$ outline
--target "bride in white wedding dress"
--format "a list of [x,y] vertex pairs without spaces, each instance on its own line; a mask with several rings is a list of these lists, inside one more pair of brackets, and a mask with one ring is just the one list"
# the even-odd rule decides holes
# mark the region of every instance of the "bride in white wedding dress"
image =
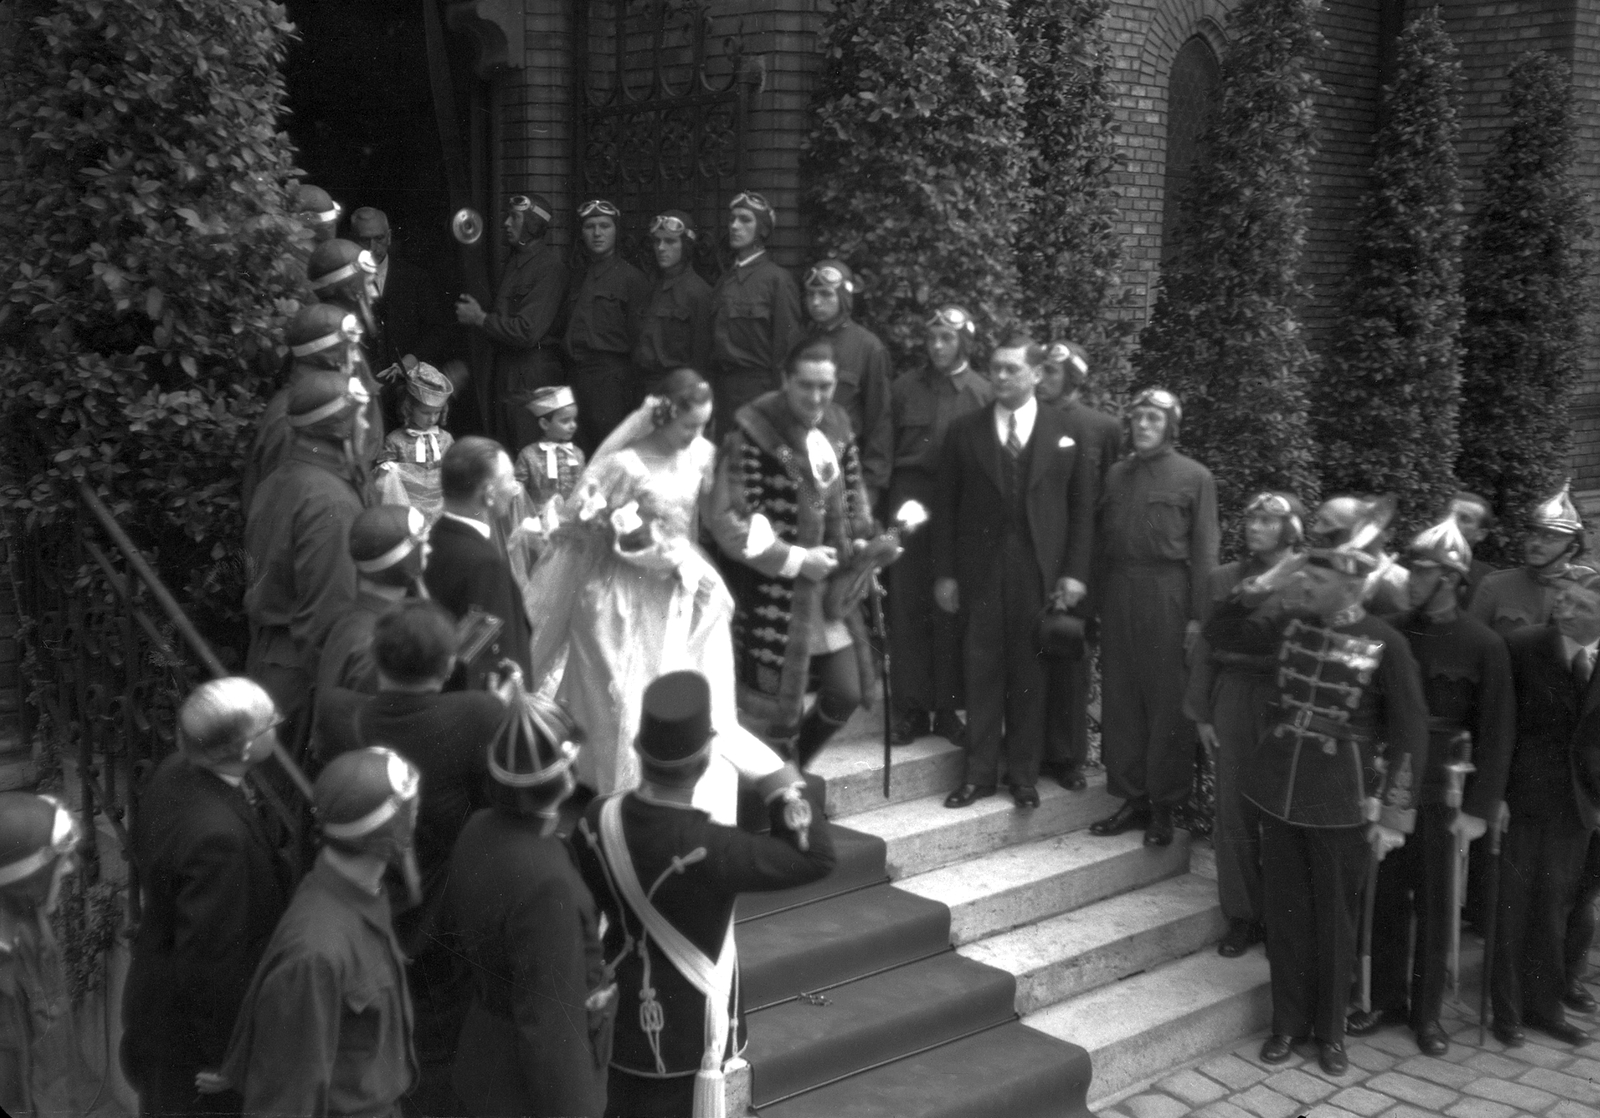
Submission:
[[695,803],[723,824],[736,822],[738,785],[741,775],[769,800],[800,784],[799,772],[738,723],[731,633],[732,599],[717,570],[697,544],[700,508],[712,485],[715,450],[702,434],[713,410],[710,388],[698,374],[682,368],[665,379],[662,396],[649,398],[601,445],[572,493],[548,548],[530,576],[527,598],[534,627],[531,655],[534,685],[557,668],[563,650],[567,658],[556,693],[585,732],[586,744],[579,760],[579,780],[602,795],[636,786],[640,778],[633,747],[645,686],[664,672],[691,668],[706,676],[712,692],[713,763],[696,788]]

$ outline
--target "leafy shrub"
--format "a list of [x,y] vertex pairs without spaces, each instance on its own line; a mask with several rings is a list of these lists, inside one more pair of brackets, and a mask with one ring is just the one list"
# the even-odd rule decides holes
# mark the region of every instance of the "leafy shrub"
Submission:
[[1223,60],[1218,102],[1186,195],[1175,255],[1163,270],[1158,297],[1134,363],[1137,386],[1160,385],[1178,393],[1184,402],[1184,448],[1215,472],[1223,516],[1231,515],[1257,489],[1274,486],[1313,498],[1315,485],[1306,410],[1310,360],[1295,309],[1305,295],[1297,274],[1305,236],[1305,207],[1316,120],[1312,98],[1319,85],[1308,67],[1323,43],[1314,23],[1316,0],[1243,0],[1229,17],[1230,46]]
[[1328,491],[1395,493],[1401,500],[1395,535],[1401,540],[1442,513],[1454,488],[1460,378],[1456,342],[1461,323],[1460,266],[1463,220],[1457,156],[1459,61],[1436,8],[1414,19],[1399,40],[1396,80],[1386,92],[1386,118],[1377,135],[1371,186],[1353,235],[1357,250],[1346,279],[1336,345],[1316,388],[1322,483]]
[[279,70],[292,29],[281,5],[263,0],[17,0],[14,24],[0,50],[1,119],[14,156],[0,167],[0,506],[25,530],[48,530],[71,519],[78,479],[97,487],[176,590],[190,590],[188,604],[237,624],[240,580],[215,578],[243,533],[238,484],[242,455],[272,379],[276,334],[298,299],[305,233],[285,209],[285,185],[294,173],[290,142],[277,128],[286,103]]
[[1122,257],[1118,201],[1110,178],[1121,160],[1117,143],[1111,55],[1102,33],[1109,0],[1012,0],[1011,15],[1020,75],[1024,83],[1023,128],[1029,150],[1028,203],[1018,230],[1015,253],[1021,281],[1023,319],[1045,339],[1071,338],[1086,346],[1098,386],[1119,385],[1125,374],[1133,324],[1116,316]]
[[1580,315],[1586,302],[1586,265],[1579,244],[1591,231],[1575,172],[1579,136],[1568,64],[1542,51],[1523,55],[1510,69],[1505,131],[1483,174],[1484,200],[1469,224],[1462,289],[1467,311],[1461,335],[1462,377],[1457,473],[1463,485],[1494,501],[1501,521],[1483,549],[1485,559],[1511,561],[1533,505],[1561,486],[1571,440],[1567,409],[1579,372]]
[[1017,321],[1019,288],[1013,242],[1027,199],[1022,123],[1023,83],[1017,72],[1016,48],[1004,6],[981,0],[840,0],[826,18],[823,35],[824,74],[813,102],[813,128],[802,152],[804,199],[820,255],[840,256],[864,280],[865,321],[882,336],[902,365],[919,356],[922,325],[937,304],[953,301],[968,307],[988,330]]

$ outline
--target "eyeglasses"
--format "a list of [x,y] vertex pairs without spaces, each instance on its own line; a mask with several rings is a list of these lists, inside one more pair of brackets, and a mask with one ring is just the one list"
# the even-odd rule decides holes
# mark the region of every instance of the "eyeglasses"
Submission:
[[531,212],[546,222],[550,221],[551,215],[546,208],[533,202],[529,196],[521,194],[511,196],[509,200],[509,207],[514,212]]
[[578,209],[577,214],[580,219],[585,219],[598,215],[615,219],[621,217],[621,211],[610,202],[600,199],[584,202]]
[[775,214],[775,210],[767,200],[760,194],[749,191],[743,191],[729,203],[729,209],[745,208],[758,211],[764,211],[770,214]]
[[936,311],[926,324],[929,328],[941,326],[949,327],[970,334],[975,334],[975,324],[971,316],[961,308],[953,306],[947,306]]
[[684,235],[693,240],[696,236],[694,231],[690,229],[687,223],[678,217],[669,215],[659,215],[652,220],[648,232],[652,234],[661,233]]
[[842,286],[848,291],[853,292],[854,288],[853,284],[838,267],[831,265],[825,265],[812,268],[805,277],[805,287],[826,287],[830,288]]

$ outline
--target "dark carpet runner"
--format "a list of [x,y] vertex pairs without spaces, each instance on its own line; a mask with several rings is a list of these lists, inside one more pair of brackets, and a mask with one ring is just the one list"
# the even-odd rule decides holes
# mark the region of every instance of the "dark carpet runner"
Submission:
[[888,883],[883,840],[832,824],[839,867],[825,880],[797,890],[740,898],[737,932],[749,1041],[745,1055],[753,1067],[753,1102],[762,1118],[1088,1118],[1086,1099],[1091,1070],[1088,1052],[1023,1026],[1014,1013],[1015,980],[1009,973],[960,957],[950,946],[950,912],[946,906],[899,890]]

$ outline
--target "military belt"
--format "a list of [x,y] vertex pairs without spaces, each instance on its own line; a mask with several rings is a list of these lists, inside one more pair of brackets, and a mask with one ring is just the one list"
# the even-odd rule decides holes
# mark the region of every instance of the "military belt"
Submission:
[[1286,708],[1280,705],[1278,709],[1280,724],[1301,733],[1311,733],[1343,741],[1370,741],[1373,736],[1356,727],[1324,717],[1304,708]]

